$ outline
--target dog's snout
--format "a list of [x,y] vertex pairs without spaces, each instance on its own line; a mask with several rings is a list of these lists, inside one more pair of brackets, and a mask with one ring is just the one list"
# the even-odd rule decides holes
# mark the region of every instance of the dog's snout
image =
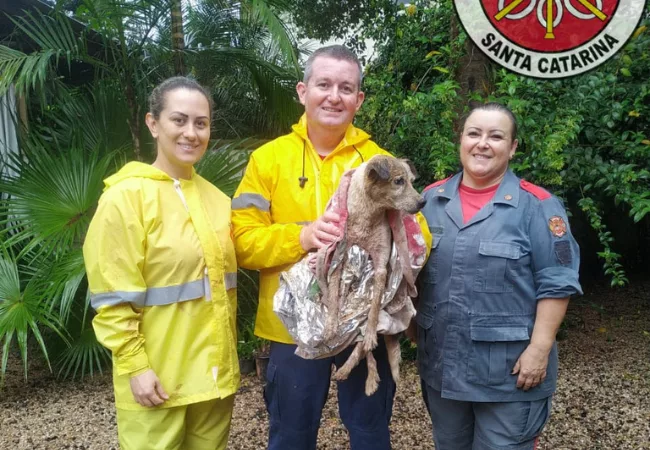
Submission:
[[407,207],[403,209],[410,214],[415,214],[418,212],[425,206],[426,202],[423,197],[419,196],[418,196],[416,201],[411,201]]

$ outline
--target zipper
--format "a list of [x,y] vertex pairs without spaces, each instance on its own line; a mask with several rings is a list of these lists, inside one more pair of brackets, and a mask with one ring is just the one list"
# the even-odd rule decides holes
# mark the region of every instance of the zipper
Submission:
[[179,180],[177,179],[173,179],[173,182],[174,188],[179,196],[187,212],[189,213],[189,209],[184,195],[181,188],[181,184]]
[[208,270],[207,265],[204,269],[204,293],[205,301],[210,302],[211,300],[211,289],[210,282],[208,274]]
[[[206,301],[209,302],[211,301],[211,290],[207,265],[204,269],[204,277],[203,281],[204,287],[204,296]],[[189,213],[189,208],[185,197],[182,191],[180,181],[177,179],[173,179],[173,185],[175,190],[179,196],[187,212]],[[218,366],[212,366],[212,375],[214,380],[214,384],[217,395],[219,397],[218,374],[219,370]]]

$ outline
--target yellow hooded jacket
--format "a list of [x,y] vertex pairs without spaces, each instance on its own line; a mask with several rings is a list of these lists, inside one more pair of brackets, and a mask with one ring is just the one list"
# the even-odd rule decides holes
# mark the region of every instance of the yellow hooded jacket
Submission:
[[[255,334],[260,337],[281,343],[293,343],[291,336],[273,311],[273,297],[278,288],[280,273],[304,257],[306,253],[300,245],[299,237],[302,227],[321,216],[325,210],[327,203],[337,188],[342,174],[378,154],[390,155],[371,140],[370,136],[353,125],[349,125],[344,138],[334,150],[323,159],[318,154],[307,136],[306,115],[299,122],[292,127],[293,132],[274,140],[254,151],[232,202],[232,220],[238,264],[243,267],[260,270],[260,289]],[[428,249],[431,247],[431,237],[423,215],[418,215]],[[306,178],[304,188],[300,186],[300,177]]]
[[189,180],[174,180],[162,171],[147,164],[131,162],[105,181],[106,187],[90,225],[83,249],[92,305],[97,311],[93,324],[99,342],[112,351],[116,407],[127,410],[146,409],[135,402],[130,387],[130,377],[142,373],[150,368],[154,370],[170,398],[161,407],[171,407],[226,397],[235,393],[239,384],[239,369],[236,351],[236,261],[230,230],[230,199],[218,189],[194,172]]

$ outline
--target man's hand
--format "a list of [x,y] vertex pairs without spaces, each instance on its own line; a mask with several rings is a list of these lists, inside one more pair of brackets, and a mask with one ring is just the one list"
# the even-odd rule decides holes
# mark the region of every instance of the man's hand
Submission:
[[543,382],[547,375],[548,360],[550,351],[546,351],[535,346],[529,345],[519,358],[513,368],[512,375],[519,374],[517,381],[517,387],[526,391],[538,385]]
[[326,211],[320,218],[303,228],[300,233],[300,244],[305,251],[309,251],[313,249],[319,249],[328,245],[338,239],[341,233],[339,227],[340,216],[332,211]]
[[151,368],[145,372],[137,376],[131,377],[130,381],[130,385],[135,401],[143,406],[148,407],[157,406],[163,404],[169,397],[164,390],[160,381],[155,373]]

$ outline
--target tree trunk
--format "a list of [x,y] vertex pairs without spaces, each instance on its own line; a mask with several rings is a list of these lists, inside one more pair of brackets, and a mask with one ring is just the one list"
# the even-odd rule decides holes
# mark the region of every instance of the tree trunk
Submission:
[[[491,63],[489,58],[475,45],[471,38],[467,37],[465,41],[463,55],[458,63],[458,69],[455,78],[460,86],[460,91],[461,105],[465,105],[470,94],[474,92],[479,92],[482,97],[486,97],[493,92],[493,88],[489,73]],[[460,32],[458,20],[457,16],[453,14],[451,22],[451,36],[453,42]],[[460,121],[455,126],[457,132],[460,132]]]
[[16,101],[17,109],[18,113],[19,123],[22,124],[23,129],[27,132],[29,131],[28,112],[26,100],[25,96],[20,94],[16,93]]
[[182,10],[182,0],[171,0],[171,21],[172,43],[172,50],[174,65],[174,71],[177,76],[185,75],[186,73],[184,61],[184,36]]

